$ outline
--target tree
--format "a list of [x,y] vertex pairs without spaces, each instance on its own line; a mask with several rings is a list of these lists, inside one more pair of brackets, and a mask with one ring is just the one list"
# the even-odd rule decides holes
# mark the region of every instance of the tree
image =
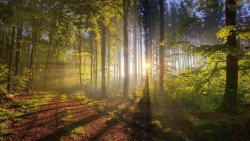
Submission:
[[11,88],[11,84],[12,72],[12,68],[13,54],[15,39],[15,31],[16,33],[15,28],[17,27],[13,26],[12,25],[11,32],[11,44],[9,46],[9,56],[8,65],[9,69],[8,78],[7,91],[10,92]]
[[[236,31],[234,30],[230,30],[231,33],[228,36],[226,40],[226,45],[231,49],[228,53],[227,51],[226,62],[226,84],[225,91],[222,104],[220,108],[219,109],[223,111],[230,112],[235,112],[237,107],[237,99],[238,79],[238,61],[235,49],[238,49],[237,45],[236,36]],[[226,4],[225,2],[226,8],[226,26],[230,27],[231,26],[236,27],[236,1],[234,0],[226,0]]]
[[101,83],[102,97],[105,98],[107,97],[106,90],[106,37],[107,29],[105,25],[103,23],[101,26],[101,63],[102,61],[101,66],[101,73],[102,71]]
[[164,0],[159,0],[160,10],[160,33],[159,48],[159,60],[160,68],[159,83],[159,87],[160,91],[159,91],[162,96],[163,92],[164,87],[163,89],[164,73]]
[[129,53],[128,42],[128,20],[129,0],[123,0],[123,24],[124,28],[123,26],[124,40],[124,85],[123,89],[124,97],[125,101],[128,97],[129,89],[129,55],[128,51]]

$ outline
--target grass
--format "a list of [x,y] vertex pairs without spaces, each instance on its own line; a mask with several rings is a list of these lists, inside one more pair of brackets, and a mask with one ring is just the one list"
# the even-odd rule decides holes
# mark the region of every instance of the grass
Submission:
[[77,127],[73,129],[72,129],[70,133],[71,138],[73,138],[73,140],[78,140],[76,138],[80,136],[78,135],[85,135],[86,131],[84,127]]
[[85,105],[89,107],[97,109],[97,111],[103,111],[104,109],[104,108],[99,102],[88,98],[82,94],[74,94],[74,96],[72,96],[80,102],[80,103]]
[[64,94],[63,93],[60,97],[61,101],[65,102],[66,100],[67,102],[67,96]]
[[17,103],[13,102],[9,103],[6,103],[0,106],[0,140],[4,138],[4,136],[11,134],[11,133],[14,132],[7,128],[11,122],[11,120],[15,119],[18,120],[22,120],[21,117],[23,115],[29,111],[38,108],[42,105],[47,104],[52,98],[56,96],[56,94],[48,93],[50,94],[44,94],[44,97],[42,97],[34,96],[34,98],[26,100],[23,100]]
[[63,121],[68,122],[72,120],[73,119],[73,115],[68,115],[62,118]]
[[71,134],[84,135],[86,131],[84,127],[78,127],[74,128],[71,132]]
[[81,126],[77,127],[71,126],[72,125],[66,127],[68,128],[64,129],[69,133],[71,137],[75,140],[75,138],[76,138],[80,135],[85,135],[86,133],[86,132],[85,128]]

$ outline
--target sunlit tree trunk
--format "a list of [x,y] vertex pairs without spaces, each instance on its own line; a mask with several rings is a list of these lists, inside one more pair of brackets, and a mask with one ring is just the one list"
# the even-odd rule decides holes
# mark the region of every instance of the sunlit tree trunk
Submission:
[[120,90],[121,86],[121,48],[119,45],[119,49],[118,60],[119,58],[118,62],[118,66],[119,68],[118,69],[119,73],[118,76],[119,74],[118,79],[118,83],[119,85],[118,86]]
[[111,51],[110,50],[110,32],[111,31],[107,30],[107,48],[108,52],[107,50],[108,56],[107,58],[108,62],[108,69],[107,80],[108,78],[107,83],[107,88],[109,92],[110,84],[110,65],[111,61],[110,58],[111,60],[110,55]]
[[[133,47],[134,53],[133,51],[134,66],[134,83],[136,87],[137,84],[137,65],[138,67],[137,60],[137,25],[136,18],[134,19],[133,32]],[[136,14],[135,15],[136,17]]]
[[81,49],[82,51],[81,46],[82,46],[81,43],[81,32],[79,28],[78,35],[78,49],[79,57],[78,55],[79,59],[79,76],[80,88],[82,88],[82,62]]
[[159,92],[161,96],[163,93],[163,91],[164,87],[163,89],[164,73],[164,0],[160,0],[160,5],[159,3],[160,7],[160,34],[159,49],[159,60],[160,68],[159,83],[159,87],[160,91]]
[[[222,104],[220,108],[220,110],[228,112],[235,112],[236,110],[237,103],[237,99],[238,79],[238,61],[237,57],[235,53],[237,53],[234,51],[230,51],[227,53],[226,62],[226,84],[224,96]],[[235,0],[226,0],[226,26],[236,26],[236,4]],[[227,45],[233,48],[237,48],[236,33],[235,31],[231,31],[232,34],[227,37],[227,40],[226,45]]]
[[90,46],[90,64],[91,64],[90,68],[91,66],[90,71],[91,69],[90,76],[90,84],[92,87],[93,83],[93,55],[94,41],[94,35],[92,32],[91,34],[90,43],[91,41]]
[[148,44],[147,42],[148,50],[148,56],[149,54],[148,58],[148,62],[147,63],[149,67],[149,78],[152,79],[153,77],[153,59],[154,61],[153,56],[153,52],[152,39],[150,33],[148,33],[147,37],[148,39],[147,40]]
[[105,98],[107,97],[106,90],[106,79],[105,74],[106,76],[106,67],[105,69],[106,65],[106,35],[107,29],[105,25],[102,25],[102,29],[100,30],[102,30],[101,39],[101,59],[102,57],[101,62],[102,62],[101,67],[102,76],[101,85],[102,93],[102,97]]
[[128,28],[127,30],[128,26],[128,8],[129,0],[123,0],[123,10],[124,14],[123,16],[124,28],[123,26],[124,34],[124,88],[123,86],[124,99],[126,100],[128,96],[129,90],[129,55],[128,51],[129,53],[128,42]]
[[97,85],[98,75],[98,46],[96,38],[95,41],[95,89],[97,89]]
[[140,32],[139,30],[140,36],[140,46],[139,44],[140,48],[140,73],[141,77],[140,75],[141,82],[141,85],[143,85],[143,57],[142,44],[142,26],[140,22]]

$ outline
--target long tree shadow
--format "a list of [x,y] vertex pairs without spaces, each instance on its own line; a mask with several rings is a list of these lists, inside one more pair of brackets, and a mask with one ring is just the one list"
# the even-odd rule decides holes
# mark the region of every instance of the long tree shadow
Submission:
[[[161,127],[161,123],[158,124],[155,120],[155,114],[159,112],[158,111],[159,108],[157,103],[152,103],[155,101],[150,101],[148,97],[144,96],[140,100],[136,105],[137,109],[136,112],[132,112],[129,118],[123,121],[125,122],[130,126],[132,130],[130,135],[130,139],[133,140],[147,140],[145,141],[160,140],[178,141],[182,141],[185,140],[181,137],[172,132],[166,132],[166,130],[165,129]],[[171,115],[167,116],[168,117]],[[159,125],[154,125],[157,124]]]
[[37,111],[27,113],[20,116],[18,117],[20,118],[24,118],[34,115],[34,114],[38,114],[51,111],[54,110],[61,109],[59,108],[63,108],[67,107],[65,108],[70,107],[68,108],[73,107],[81,106],[81,104],[74,104],[76,105],[72,105],[68,106],[69,105],[55,107],[53,108],[46,109]]
[[93,136],[88,139],[88,140],[93,141],[100,139],[103,134],[107,132],[107,131],[119,123],[118,122],[117,120],[113,120],[115,121],[108,122],[108,126],[103,129]]
[[68,134],[69,132],[70,134],[71,129],[77,128],[77,127],[85,125],[94,121],[109,114],[109,112],[114,110],[121,104],[123,103],[121,102],[119,102],[112,106],[105,109],[105,111],[103,111],[95,115],[90,116],[86,118],[76,121],[66,126],[60,128],[53,132],[53,133],[43,137],[38,140],[41,141],[51,141],[60,140],[60,136],[61,137]]

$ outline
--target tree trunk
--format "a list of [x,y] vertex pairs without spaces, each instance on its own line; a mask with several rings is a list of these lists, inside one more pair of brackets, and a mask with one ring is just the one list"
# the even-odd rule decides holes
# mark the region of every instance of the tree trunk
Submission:
[[118,76],[119,74],[118,79],[118,85],[119,83],[118,88],[120,89],[122,84],[120,83],[122,82],[121,79],[121,68],[122,70],[121,65],[121,46],[119,46],[119,52],[118,56],[119,60],[118,65],[119,68],[118,69],[119,73]]
[[133,44],[134,50],[133,54],[134,64],[134,83],[136,87],[137,84],[137,27],[136,29],[137,25],[136,19],[134,19],[133,35]]
[[15,32],[15,28],[13,25],[12,29],[11,38],[11,43],[9,47],[9,56],[8,65],[9,69],[8,76],[7,91],[10,92],[11,88],[11,82],[12,70],[12,66],[13,52],[14,48],[15,34],[16,30]]
[[38,32],[34,29],[34,25],[33,24],[32,31],[32,48],[30,56],[29,65],[29,69],[30,73],[29,74],[28,89],[27,89],[29,93],[33,88],[33,75],[34,75],[33,73],[34,71],[35,57],[37,46]]
[[91,56],[90,60],[91,58],[90,65],[91,63],[91,67],[90,70],[91,68],[90,72],[91,70],[90,75],[90,84],[92,88],[93,84],[93,54],[94,40],[94,35],[95,34],[91,33],[90,41],[91,39],[90,43],[91,41],[90,46],[90,56],[91,54],[90,58]]
[[80,89],[82,88],[82,66],[81,68],[82,64],[81,47],[81,32],[79,28],[78,35],[79,33],[78,38],[78,49],[79,57],[78,55],[79,59],[79,75]]
[[101,50],[101,55],[102,61],[101,59],[102,63],[101,65],[102,75],[101,87],[102,91],[102,98],[106,98],[107,97],[106,90],[106,80],[105,73],[106,75],[105,69],[106,71],[105,65],[106,67],[105,63],[106,63],[105,57],[106,59],[106,35],[107,29],[103,24],[102,27],[102,37],[101,41],[102,39],[101,47],[102,45]]
[[50,37],[50,41],[49,48],[47,54],[46,62],[45,67],[44,80],[43,78],[44,83],[44,87],[48,79],[49,67],[49,63],[51,55],[51,50],[52,46],[51,42],[51,38]]
[[98,47],[96,39],[95,42],[95,89],[97,89],[97,85],[98,75],[97,77],[98,71]]
[[22,37],[23,28],[23,24],[22,22],[18,28],[17,26],[17,40],[16,49],[15,64],[15,74],[17,75],[19,74],[20,62],[21,45]]
[[[235,112],[236,110],[237,103],[237,99],[238,79],[238,60],[236,54],[235,56],[235,51],[230,51],[227,53],[226,62],[226,84],[224,96],[222,104],[220,108],[220,110],[224,111],[225,112]],[[235,0],[227,0],[226,3],[226,26],[236,26],[236,4]],[[233,48],[237,48],[236,33],[235,31],[230,31],[233,33],[227,37],[227,40],[226,45],[227,45]]]
[[111,63],[110,56],[110,52],[111,54],[110,47],[110,32],[111,31],[107,30],[107,41],[108,55],[108,59],[107,57],[108,63],[108,76],[107,77],[108,79],[107,86],[109,92],[110,80],[110,61]]
[[140,32],[139,30],[140,34],[140,70],[141,68],[140,72],[141,71],[140,75],[141,73],[141,79],[140,77],[141,81],[141,85],[143,85],[143,65],[142,67],[143,62],[143,58],[142,45],[142,26],[140,22]]
[[128,2],[129,4],[128,0],[123,0],[123,9],[124,15],[123,19],[124,25],[123,29],[124,31],[124,85],[123,89],[124,95],[124,99],[127,100],[129,91],[129,58],[128,49],[129,51],[128,46],[128,28],[127,30],[128,26]]
[[159,83],[159,92],[161,96],[163,93],[163,89],[164,89],[163,85],[164,77],[164,0],[160,0],[160,5],[159,3],[160,7],[160,34],[159,49],[159,58],[160,68]]

